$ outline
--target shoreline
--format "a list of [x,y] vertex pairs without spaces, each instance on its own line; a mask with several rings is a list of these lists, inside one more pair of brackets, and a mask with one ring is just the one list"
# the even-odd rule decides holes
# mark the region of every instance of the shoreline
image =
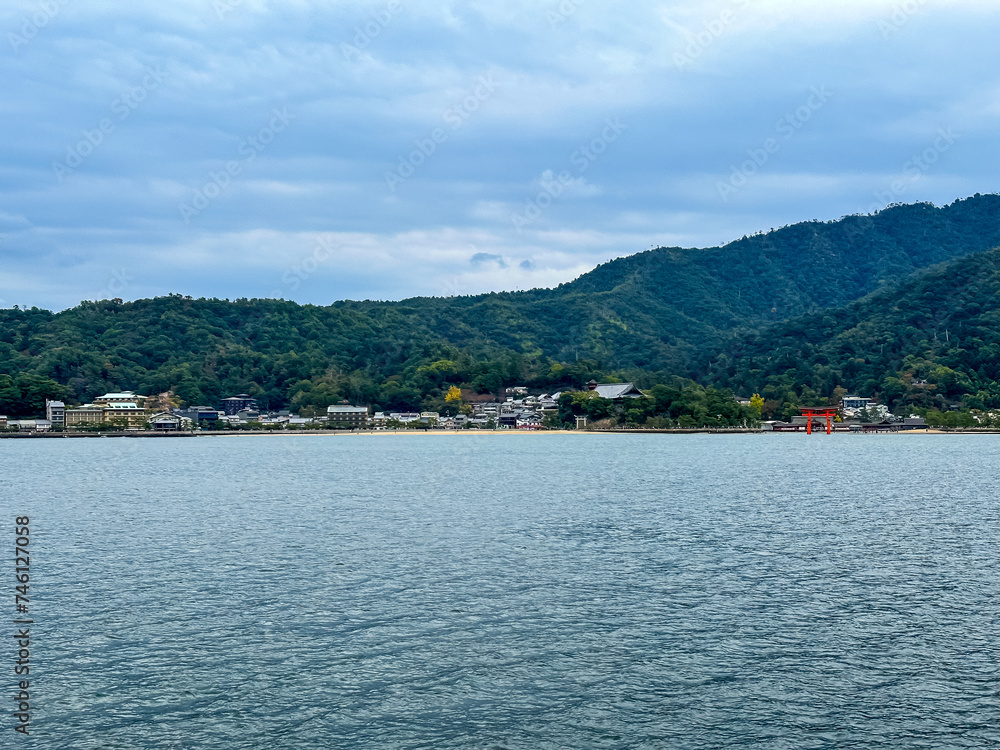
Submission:
[[[131,432],[97,433],[54,432],[0,433],[0,439],[49,439],[148,438],[236,437],[366,436],[397,437],[426,436],[493,436],[585,435],[741,435],[806,434],[802,432],[777,432],[753,429],[677,429],[673,430],[429,430],[321,430],[271,431]],[[947,430],[931,429],[870,432],[870,433],[837,431],[834,435],[999,435],[1000,430]],[[817,432],[816,437],[823,436],[824,432]]]

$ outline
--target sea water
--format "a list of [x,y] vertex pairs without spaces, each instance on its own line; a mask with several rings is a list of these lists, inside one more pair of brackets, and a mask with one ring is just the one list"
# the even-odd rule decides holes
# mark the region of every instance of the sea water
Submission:
[[13,635],[15,517],[31,517],[31,735],[16,734],[15,639],[0,640],[0,746],[33,748],[500,749],[669,748],[988,748],[1000,741],[1000,437],[916,435],[475,435],[265,436],[176,439],[0,440],[0,529],[6,534],[4,627]]

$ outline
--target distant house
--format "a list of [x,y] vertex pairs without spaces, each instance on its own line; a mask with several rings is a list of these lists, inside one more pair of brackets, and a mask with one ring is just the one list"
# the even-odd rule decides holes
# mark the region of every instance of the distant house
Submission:
[[0,415],[0,430],[7,429],[8,421],[8,417],[5,415]]
[[344,405],[330,405],[327,410],[327,417],[328,423],[331,427],[338,426],[345,426],[353,429],[368,427],[368,422],[369,412],[367,407],[363,407]]
[[637,388],[632,383],[610,384],[599,384],[592,379],[587,385],[587,389],[598,394],[601,398],[612,400],[632,399],[645,397],[645,394]]
[[259,411],[259,407],[257,401],[248,394],[243,393],[233,397],[226,398],[221,400],[219,411],[227,415],[232,416],[237,414],[241,411]]

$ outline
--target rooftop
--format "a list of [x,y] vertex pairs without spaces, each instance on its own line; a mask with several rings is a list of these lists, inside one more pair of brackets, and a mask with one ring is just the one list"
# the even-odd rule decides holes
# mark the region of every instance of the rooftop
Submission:
[[645,395],[640,391],[631,383],[623,383],[621,384],[597,384],[591,389],[595,392],[602,398],[614,400],[628,396],[640,396]]

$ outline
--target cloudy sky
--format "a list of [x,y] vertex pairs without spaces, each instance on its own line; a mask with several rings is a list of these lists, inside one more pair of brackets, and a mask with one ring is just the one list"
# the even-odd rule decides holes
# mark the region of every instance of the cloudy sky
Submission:
[[61,309],[85,299],[183,294],[224,297],[276,297],[325,304],[335,300],[461,294],[556,285],[610,259],[658,246],[709,246],[796,221],[870,211],[898,201],[930,200],[940,205],[979,192],[1000,192],[1000,4],[992,0],[675,0],[601,4],[593,0],[354,0],[344,3],[303,0],[24,0],[6,0],[0,8],[0,308],[16,304]]

